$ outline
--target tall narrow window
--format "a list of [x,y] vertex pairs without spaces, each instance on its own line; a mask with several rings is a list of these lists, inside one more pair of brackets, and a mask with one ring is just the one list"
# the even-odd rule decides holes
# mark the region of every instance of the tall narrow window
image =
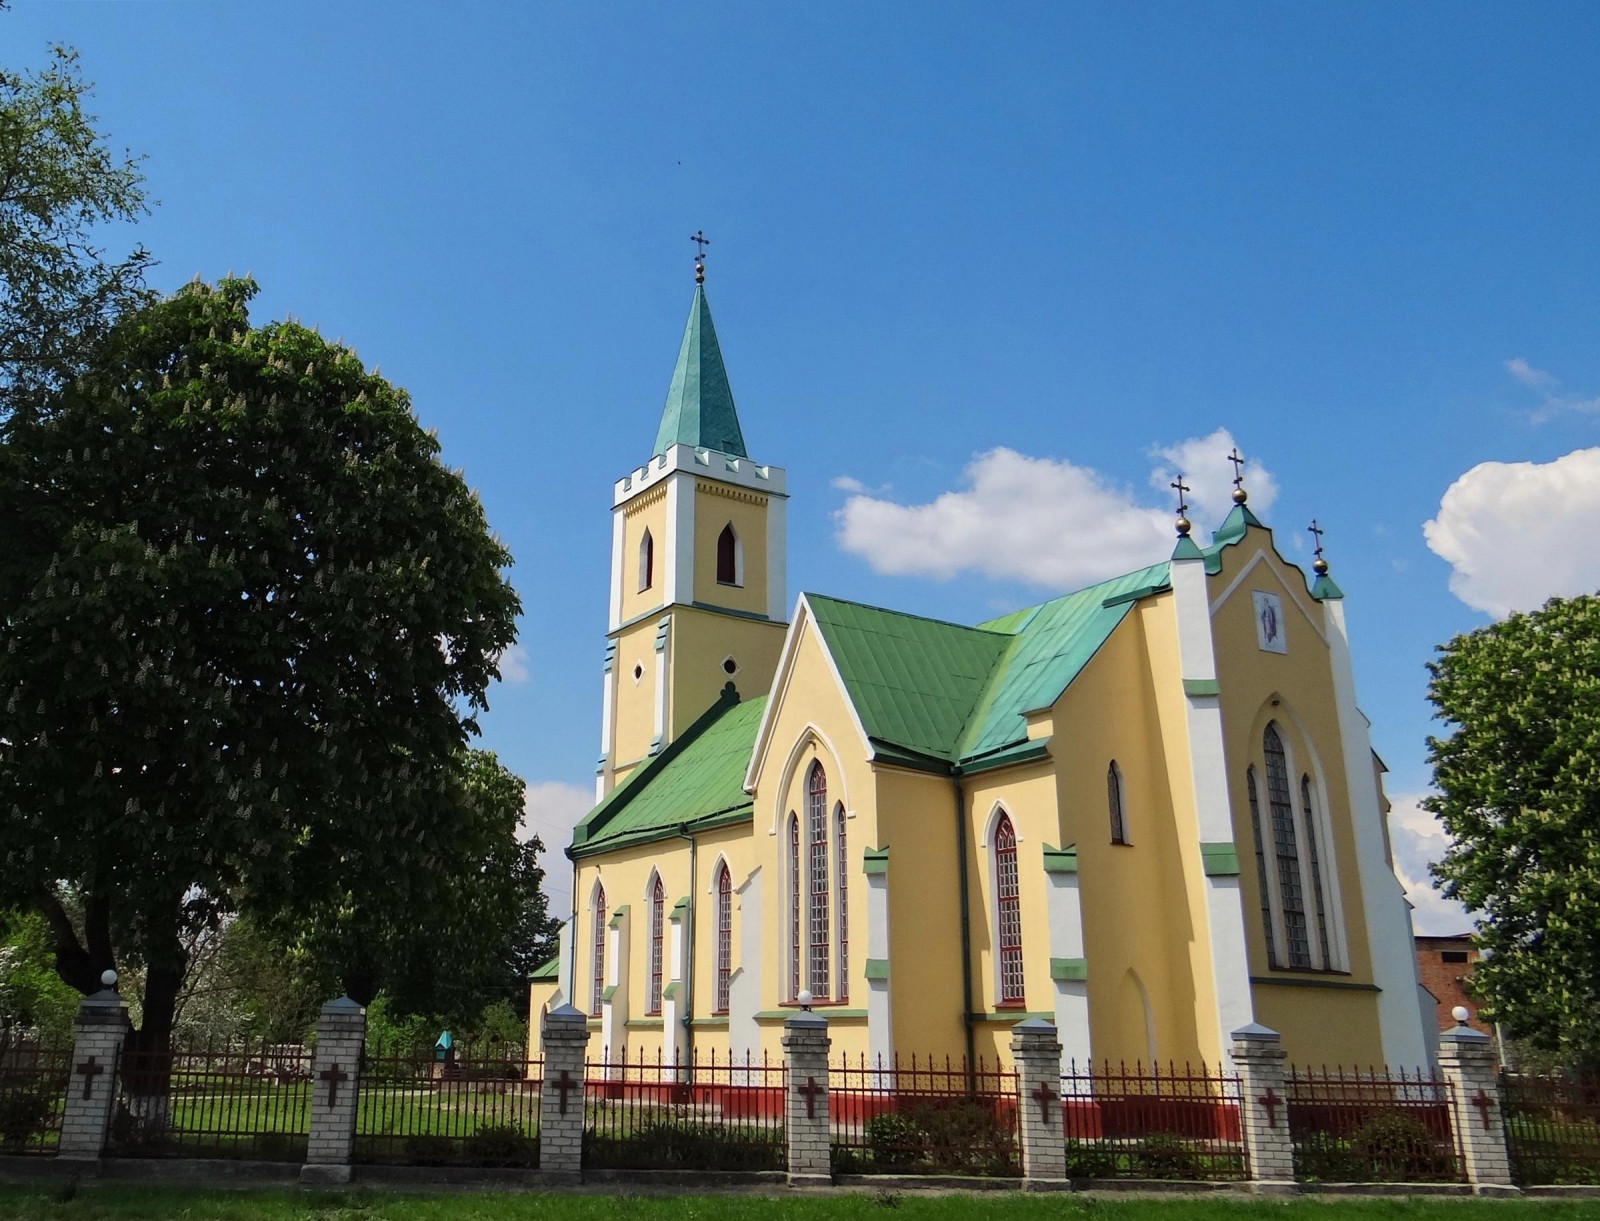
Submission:
[[788,885],[790,904],[790,976],[789,997],[796,1000],[801,989],[802,941],[801,936],[801,846],[798,817],[792,811],[789,816],[789,856]]
[[1024,989],[1017,851],[1015,833],[1008,815],[1002,814],[994,831],[994,849],[995,885],[998,902],[998,933],[1000,964],[1000,1002],[1004,1004],[1021,1004],[1024,1000]]
[[848,875],[846,841],[846,815],[842,804],[836,804],[834,813],[835,831],[835,873],[837,889],[838,980],[837,999],[842,1001],[848,999],[849,978],[848,960],[847,883]]
[[716,945],[716,976],[714,1014],[726,1014],[729,1010],[731,970],[731,876],[726,863],[720,866],[716,880],[717,906]]
[[809,925],[810,936],[809,987],[815,998],[824,999],[829,996],[830,962],[829,867],[826,775],[820,763],[813,762],[808,778],[807,797],[810,898]]
[[717,583],[728,585],[741,585],[741,575],[739,569],[738,540],[732,525],[728,523],[720,533],[717,543]]
[[1313,802],[1309,776],[1303,774],[1301,784],[1302,805],[1307,850],[1311,875],[1317,935],[1323,969],[1334,969],[1334,964],[1331,955],[1325,909],[1324,892],[1316,828],[1316,812]]
[[1275,723],[1270,723],[1265,730],[1263,742],[1268,784],[1268,798],[1279,887],[1279,895],[1289,966],[1294,968],[1309,967],[1311,963],[1303,884],[1285,751]]
[[650,898],[650,971],[646,1013],[657,1016],[661,1011],[663,984],[664,950],[664,889],[660,878],[657,874],[653,881]]
[[653,556],[654,550],[652,533],[647,528],[644,532],[639,546],[638,567],[638,591],[648,590],[653,584]]
[[1260,905],[1268,962],[1273,965],[1278,964],[1273,927],[1273,915],[1269,884],[1269,878],[1261,826],[1256,773],[1254,767],[1249,767],[1246,773],[1248,800],[1254,843],[1258,885],[1260,893]]
[[1114,760],[1108,768],[1107,779],[1108,801],[1111,835],[1111,842],[1115,844],[1126,844],[1130,842],[1128,838],[1124,805],[1124,789],[1122,775]]
[[601,1015],[604,996],[605,980],[605,958],[607,903],[603,887],[596,886],[593,904],[592,984],[591,1013],[596,1016]]

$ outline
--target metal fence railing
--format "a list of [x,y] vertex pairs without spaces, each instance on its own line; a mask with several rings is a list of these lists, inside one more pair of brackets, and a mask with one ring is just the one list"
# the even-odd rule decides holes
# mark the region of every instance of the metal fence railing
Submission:
[[54,1154],[59,1141],[61,1119],[70,1082],[73,1050],[71,1045],[44,1045],[30,1040],[0,1044],[0,1153],[14,1155]]
[[1148,1178],[1198,1180],[1240,1180],[1248,1177],[1248,1167],[1240,1120],[1240,1078],[1205,1066],[1170,1064],[1166,1067],[1104,1063],[1072,1066],[1061,1077],[1060,1100],[1063,1130],[1067,1145],[1067,1176],[1076,1179]]
[[1505,1132],[1514,1177],[1520,1185],[1600,1184],[1600,1080],[1505,1073],[1500,1075],[1500,1095]]
[[583,1159],[586,1167],[627,1169],[778,1170],[785,1166],[784,1107],[786,1074],[782,1061],[747,1056],[735,1058],[696,1054],[684,1064],[668,1064],[659,1053],[648,1056],[642,1053],[632,1059],[603,1057],[586,1065]]
[[991,1063],[912,1058],[908,1061],[861,1057],[829,1066],[830,1139],[834,1171],[846,1174],[947,1174],[1008,1177],[1022,1173],[1018,1137],[1018,1078],[1016,1072]]
[[1451,1091],[1447,1082],[1422,1071],[1320,1069],[1290,1068],[1287,1078],[1287,1113],[1298,1179],[1305,1181],[1336,1182],[1378,1181],[1447,1182],[1464,1180],[1464,1161],[1451,1119]]
[[426,1048],[391,1054],[370,1051],[363,1056],[358,1084],[354,1158],[357,1162],[420,1165],[462,1165],[537,1168],[543,1057],[528,1058],[520,1046],[500,1045],[480,1049],[459,1045],[443,1058]]
[[107,1151],[110,1156],[131,1157],[174,1156],[303,1161],[307,1147],[311,1094],[311,1054],[303,1047],[228,1044],[211,1046],[183,1046],[163,1052],[124,1051],[116,1065],[117,1093],[109,1124]]

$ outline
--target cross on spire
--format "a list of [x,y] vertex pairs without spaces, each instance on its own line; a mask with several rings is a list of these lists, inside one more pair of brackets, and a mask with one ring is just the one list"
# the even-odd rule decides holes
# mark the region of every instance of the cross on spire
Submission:
[[1184,476],[1180,473],[1175,480],[1169,486],[1176,490],[1178,496],[1177,519],[1176,525],[1177,533],[1182,537],[1187,537],[1192,526],[1186,515],[1188,507],[1185,494],[1192,488],[1184,482]]
[[710,239],[704,238],[703,229],[692,235],[690,240],[697,245],[697,253],[695,262],[696,284],[704,284],[704,267],[705,247],[710,244]]
[[1329,570],[1329,566],[1324,557],[1324,549],[1320,540],[1324,532],[1315,518],[1307,529],[1313,535],[1315,540],[1313,569],[1318,576],[1325,576]]
[[1243,486],[1244,480],[1242,472],[1245,461],[1235,444],[1227,458],[1234,466],[1234,476],[1233,480],[1234,490],[1232,498],[1236,504],[1243,505],[1248,500],[1248,495]]

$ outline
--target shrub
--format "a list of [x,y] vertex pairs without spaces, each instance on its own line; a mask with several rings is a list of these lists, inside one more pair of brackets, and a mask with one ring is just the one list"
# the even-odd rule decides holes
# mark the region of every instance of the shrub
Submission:
[[1066,1143],[1066,1177],[1070,1179],[1107,1179],[1115,1177],[1117,1172],[1117,1160],[1112,1152],[1098,1145],[1069,1139]]
[[955,1099],[941,1103],[921,1102],[875,1116],[864,1128],[874,1170],[1002,1175],[1016,1172],[1016,1151],[1011,1131],[988,1104],[970,1099]]
[[0,1096],[0,1145],[20,1147],[42,1132],[49,1120],[52,1108],[51,1100],[40,1092],[22,1091]]
[[518,1125],[510,1125],[483,1127],[465,1139],[463,1147],[463,1158],[472,1164],[490,1167],[506,1167],[537,1168],[539,1149],[537,1138],[526,1136]]
[[913,1168],[923,1159],[928,1135],[908,1114],[888,1111],[875,1116],[866,1123],[864,1132],[874,1168],[896,1170]]
[[1184,1139],[1172,1133],[1150,1133],[1143,1138],[1133,1156],[1132,1169],[1136,1176],[1160,1179],[1191,1179],[1204,1177],[1201,1165]]
[[1387,1112],[1371,1117],[1353,1133],[1350,1139],[1352,1150],[1365,1159],[1375,1172],[1405,1180],[1446,1177],[1451,1174],[1453,1158],[1439,1144],[1423,1123],[1413,1116],[1398,1112]]

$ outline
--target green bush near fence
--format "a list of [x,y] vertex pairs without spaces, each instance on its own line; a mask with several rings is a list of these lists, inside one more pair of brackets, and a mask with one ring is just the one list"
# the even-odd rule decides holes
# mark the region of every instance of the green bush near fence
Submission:
[[836,1146],[832,1149],[832,1164],[837,1173],[955,1174],[985,1176],[1008,1176],[1020,1173],[1015,1137],[1010,1125],[998,1118],[992,1106],[975,1100],[960,1099],[941,1103],[915,1103],[874,1116],[864,1127],[864,1148]]
[[18,1091],[0,1095],[0,1147],[11,1149],[21,1148],[39,1138],[49,1126],[55,1109],[55,1099],[41,1091]]
[[740,1128],[709,1124],[659,1121],[644,1124],[616,1136],[590,1131],[584,1133],[582,1153],[584,1165],[616,1169],[782,1170],[786,1157],[785,1135],[781,1128]]
[[1364,1181],[1397,1182],[1450,1180],[1456,1177],[1454,1157],[1417,1118],[1397,1111],[1374,1115],[1346,1137],[1324,1132],[1307,1132],[1294,1140],[1296,1176],[1305,1181],[1340,1182]]

